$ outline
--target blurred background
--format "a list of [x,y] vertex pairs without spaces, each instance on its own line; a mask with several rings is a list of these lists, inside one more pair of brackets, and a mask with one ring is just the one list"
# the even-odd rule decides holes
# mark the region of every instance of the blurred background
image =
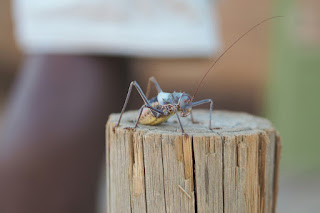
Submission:
[[[249,28],[261,20],[274,15],[282,15],[286,18],[273,21],[257,30],[239,43],[222,59],[205,81],[198,94],[197,99],[210,98],[214,100],[216,109],[224,109],[242,111],[269,118],[279,131],[283,141],[278,208],[278,212],[318,212],[320,208],[320,160],[319,156],[320,146],[319,133],[320,111],[320,102],[319,98],[320,88],[320,1],[314,0],[299,0],[263,1],[245,0],[241,1],[231,0],[221,0],[218,4],[218,21],[222,43],[221,50],[230,44]],[[140,84],[142,88],[146,88],[147,80],[150,76],[155,76],[162,87],[166,91],[180,90],[192,93],[197,84],[212,62],[214,58],[173,59],[169,58],[156,59],[144,58],[137,58],[131,61],[133,69],[127,82],[135,80]],[[0,124],[1,126],[1,112],[4,106],[14,79],[20,67],[23,57],[14,40],[10,0],[1,0],[0,5]],[[137,108],[138,104],[132,104],[131,108]]]

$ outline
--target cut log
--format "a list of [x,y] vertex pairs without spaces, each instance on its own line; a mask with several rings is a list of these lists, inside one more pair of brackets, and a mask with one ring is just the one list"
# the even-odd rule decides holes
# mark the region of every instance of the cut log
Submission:
[[189,117],[181,119],[188,137],[182,136],[180,127],[174,116],[165,123],[158,126],[149,126],[141,125],[135,130],[125,128],[134,126],[138,111],[129,111],[124,114],[120,127],[113,130],[120,114],[112,114],[106,126],[107,180],[107,209],[109,213],[126,212],[229,212],[275,212],[277,193],[281,145],[279,135],[268,120],[244,113],[240,113],[224,111],[215,111],[213,115],[213,126],[215,130],[208,130],[209,112],[202,110],[194,110],[194,117],[199,123],[193,125]]

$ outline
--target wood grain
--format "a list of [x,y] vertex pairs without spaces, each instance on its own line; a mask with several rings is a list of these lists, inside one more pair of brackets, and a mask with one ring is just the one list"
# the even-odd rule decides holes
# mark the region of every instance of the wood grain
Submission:
[[133,126],[137,115],[137,111],[130,111],[125,113],[121,125],[113,131],[116,122],[120,114],[111,115],[106,127],[107,179],[107,212],[224,212],[275,212],[278,187],[278,179],[281,145],[279,135],[268,120],[243,113],[220,111],[214,111],[213,126],[221,128],[213,131],[208,129],[208,111],[195,110],[194,115],[199,124],[192,124],[189,117],[182,120],[185,129],[189,136],[182,136],[177,121],[173,118],[160,126],[147,126],[141,125],[135,130],[125,128]]

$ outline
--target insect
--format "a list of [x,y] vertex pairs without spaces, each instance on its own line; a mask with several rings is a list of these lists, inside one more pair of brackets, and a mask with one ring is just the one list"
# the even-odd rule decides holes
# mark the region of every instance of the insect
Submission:
[[[209,103],[210,105],[209,125],[209,129],[212,130],[212,121],[213,101],[210,99],[206,99],[194,102],[194,98],[205,78],[215,65],[223,56],[227,52],[239,41],[246,35],[251,31],[263,23],[268,21],[272,19],[281,17],[283,16],[275,16],[264,20],[260,22],[251,28],[231,44],[217,59],[211,66],[207,71],[198,85],[192,97],[184,92],[175,92],[171,93],[163,92],[160,86],[154,77],[149,78],[146,95],[144,93],[136,81],[132,81],[130,84],[126,99],[119,118],[118,122],[114,128],[114,129],[120,125],[120,122],[129,100],[133,87],[135,87],[139,93],[145,104],[140,108],[136,123],[133,128],[128,129],[133,129],[137,128],[138,124],[151,125],[157,125],[162,123],[168,120],[171,116],[176,115],[183,135],[187,135],[184,130],[183,126],[181,122],[180,117],[186,117],[190,115],[192,123],[195,123],[192,113],[192,108],[196,106]],[[152,82],[156,88],[158,92],[157,96],[150,99],[148,97],[151,87]]]

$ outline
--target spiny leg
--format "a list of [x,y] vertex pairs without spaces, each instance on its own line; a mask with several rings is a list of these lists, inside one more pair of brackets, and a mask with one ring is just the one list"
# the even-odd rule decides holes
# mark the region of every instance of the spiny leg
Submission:
[[200,105],[207,103],[210,103],[210,110],[209,125],[209,129],[212,130],[211,125],[212,116],[213,106],[213,101],[210,99],[205,99],[200,101],[194,102],[192,103],[192,107]]
[[153,76],[149,78],[148,83],[146,94],[146,97],[149,98],[149,94],[151,89],[151,84],[152,82],[155,86],[158,92],[158,93],[162,92],[162,90],[159,85],[155,78]]
[[148,100],[140,87],[136,81],[132,81],[130,84],[126,99],[124,105],[120,114],[120,116],[117,125],[114,127],[118,127],[120,123],[122,116],[125,110],[127,105],[132,91],[132,87],[135,86],[135,87],[139,93],[145,104],[145,106],[149,108],[158,113],[163,114],[165,113],[160,110],[156,109],[151,106]]

